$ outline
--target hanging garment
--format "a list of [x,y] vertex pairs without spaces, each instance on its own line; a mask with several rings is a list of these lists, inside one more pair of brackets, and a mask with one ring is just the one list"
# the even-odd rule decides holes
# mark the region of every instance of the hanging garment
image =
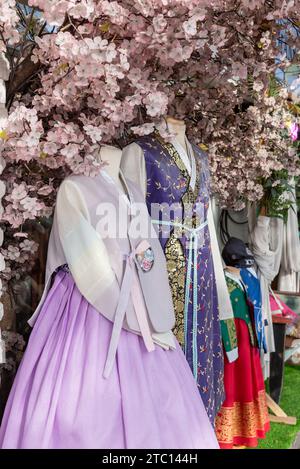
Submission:
[[273,218],[265,216],[259,215],[257,219],[254,215],[250,213],[249,224],[250,231],[249,236],[251,247],[257,267],[257,271],[261,286],[262,300],[262,311],[263,315],[267,348],[267,353],[262,353],[262,363],[265,380],[269,377],[270,369],[270,355],[275,349],[271,307],[270,306],[270,287],[272,282],[278,273],[279,269],[283,242],[283,220],[278,218]]
[[262,312],[262,298],[260,282],[253,269],[242,268],[240,271],[240,276],[245,287],[246,291],[247,299],[251,302],[253,311],[253,325],[257,339],[259,349],[266,353],[267,349],[265,334],[264,324]]
[[[164,257],[159,243],[155,243],[156,235],[150,236],[148,231],[142,239],[134,236],[134,218],[123,209],[139,201],[139,192],[131,185],[127,186],[129,205],[122,198],[115,185],[102,172],[95,178],[74,175],[64,181],[59,190],[47,261],[47,275],[51,275],[51,282],[47,282],[42,302],[32,320],[34,327],[25,353],[14,382],[6,407],[0,430],[0,448],[217,448],[218,444],[193,378],[184,356],[170,330],[174,319]],[[102,207],[101,202],[115,210],[112,220],[121,220],[115,214],[122,215],[128,223],[118,229],[126,230],[103,239],[99,211]],[[148,213],[146,209],[140,221],[144,228],[151,228]],[[156,311],[152,309],[150,295],[150,282]]]
[[147,205],[153,223],[157,228],[161,243],[165,253],[176,318],[174,332],[184,351],[194,375],[211,422],[214,422],[215,416],[224,399],[223,372],[223,354],[220,327],[220,315],[224,322],[224,327],[232,332],[228,335],[230,342],[227,350],[229,361],[236,359],[237,355],[232,308],[225,280],[209,199],[209,172],[207,156],[197,147],[192,145],[187,141],[189,151],[190,161],[194,161],[194,173],[192,163],[190,174],[181,155],[184,150],[178,145],[164,141],[160,135],[156,134],[142,138],[137,142],[126,147],[123,151],[121,166],[126,177],[139,184],[144,191]]
[[[285,317],[289,318],[293,320],[293,322],[299,318],[298,314],[294,311],[286,304],[282,301],[280,297],[272,291],[271,290],[270,297],[270,305],[272,312],[272,314],[281,315]],[[289,327],[288,325],[287,328]]]
[[236,276],[227,272],[226,276],[235,318],[239,356],[235,362],[229,363],[226,356],[224,364],[224,379],[226,399],[223,404],[216,419],[216,433],[221,448],[228,449],[238,446],[257,447],[259,437],[263,439],[270,427],[266,399],[265,389],[257,338],[253,322],[254,308],[247,297],[245,286]]
[[[280,271],[278,281],[278,289],[281,291],[300,292],[300,245],[299,230],[297,212],[297,203],[294,202],[291,208],[289,209],[287,222],[283,228],[283,246]],[[293,187],[292,192],[287,193],[287,197],[295,201],[296,201],[295,180],[290,182]]]

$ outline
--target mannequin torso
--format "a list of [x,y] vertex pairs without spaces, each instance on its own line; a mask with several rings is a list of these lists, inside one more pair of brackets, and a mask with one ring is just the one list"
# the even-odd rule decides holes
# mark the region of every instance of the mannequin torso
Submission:
[[236,275],[238,278],[240,275],[240,269],[232,266],[226,266],[225,270],[226,270],[234,275]]
[[231,266],[226,266],[225,269],[225,275],[233,280],[244,290],[244,287],[240,272],[240,268],[235,267]]
[[180,120],[178,120],[168,115],[165,119],[166,122],[169,130],[176,135],[175,140],[182,146],[184,150],[188,153],[188,151],[186,141],[186,126],[184,121]]
[[184,121],[175,119],[175,118],[168,116],[164,118],[166,126],[170,133],[174,135],[173,139],[171,141],[172,145],[174,146],[186,168],[188,173],[191,177],[191,184],[194,189],[196,175],[196,171],[195,158],[193,150],[187,138],[186,133],[186,126]]
[[[158,230],[162,247],[166,257],[170,283],[177,319],[175,332],[185,350],[187,359],[197,381],[199,388],[210,390],[203,395],[208,414],[213,421],[223,398],[222,374],[223,360],[220,326],[220,320],[233,319],[232,307],[226,283],[211,210],[209,202],[209,175],[208,158],[202,151],[188,142],[185,133],[185,123],[167,116],[162,121],[156,132],[151,135],[142,137],[123,149],[121,168],[128,180],[132,180],[142,188],[149,210],[161,203],[164,218],[162,223],[153,213],[153,221],[156,226],[160,225]],[[185,208],[178,218],[185,228],[189,227],[197,236],[178,237],[172,228],[175,217],[175,210],[168,212],[164,208],[173,205]],[[185,239],[195,240],[198,246],[189,249]],[[237,348],[233,345],[230,354],[231,362],[237,355]],[[203,375],[197,371],[199,363],[207,371]],[[207,366],[209,353],[214,357]],[[189,252],[194,252],[194,260],[190,260]],[[214,386],[207,378],[214,376]],[[171,134],[169,139],[167,133],[168,128]],[[222,305],[219,312],[218,304]],[[198,311],[205,312],[198,315]]]
[[105,163],[104,170],[113,180],[113,182],[117,185],[121,192],[125,194],[125,190],[122,181],[120,177],[120,166],[121,162],[122,152],[119,148],[108,145],[101,146],[100,152],[101,160]]

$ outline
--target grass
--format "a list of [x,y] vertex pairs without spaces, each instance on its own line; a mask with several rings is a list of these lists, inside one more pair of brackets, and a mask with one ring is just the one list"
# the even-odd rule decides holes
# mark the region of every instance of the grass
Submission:
[[271,423],[271,429],[264,440],[260,440],[258,449],[290,449],[297,435],[300,431],[300,368],[298,367],[286,366],[284,374],[284,385],[280,403],[281,408],[285,411],[287,415],[297,417],[297,424],[293,426],[275,423]]

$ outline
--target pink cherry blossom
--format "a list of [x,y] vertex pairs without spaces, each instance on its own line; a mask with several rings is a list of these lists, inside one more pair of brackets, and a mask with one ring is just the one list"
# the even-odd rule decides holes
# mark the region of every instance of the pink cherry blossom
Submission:
[[162,115],[166,112],[168,103],[168,98],[164,93],[157,91],[158,92],[149,93],[143,101],[146,106],[147,113],[152,117]]
[[299,135],[299,127],[297,123],[293,123],[291,126],[290,131],[290,136],[292,140],[292,141],[296,141],[298,139]]
[[24,232],[16,232],[15,234],[14,232],[14,237],[21,238],[26,238],[28,237],[28,233]]
[[54,189],[53,186],[49,185],[45,185],[41,187],[37,190],[37,194],[40,195],[42,195],[47,196],[52,193]]
[[145,123],[147,124],[143,124],[140,126],[136,126],[132,127],[132,131],[137,135],[144,135],[151,134],[154,130],[155,127],[153,123]]
[[10,196],[10,200],[14,201],[18,201],[24,199],[27,195],[27,191],[26,187],[24,183],[19,184],[21,185],[14,184],[14,188],[11,193]]
[[61,150],[61,154],[67,158],[65,159],[69,159],[70,160],[75,157],[78,156],[80,150],[80,146],[76,145],[78,144],[69,143]]
[[[7,186],[4,194],[2,221],[7,229],[3,248],[6,253],[8,245],[17,246],[21,238],[13,234],[25,231],[26,219],[52,215],[57,188],[62,178],[71,172],[95,176],[103,164],[99,159],[99,148],[102,144],[125,145],[139,135],[150,134],[156,126],[167,141],[172,138],[160,119],[167,114],[186,121],[188,137],[197,144],[205,146],[209,154],[213,189],[223,207],[241,208],[249,200],[258,201],[263,195],[262,180],[279,168],[285,168],[291,176],[299,173],[299,156],[293,140],[286,137],[286,121],[294,122],[295,118],[287,101],[288,89],[278,87],[275,94],[269,91],[270,80],[279,66],[283,71],[299,58],[288,59],[284,51],[278,49],[282,27],[277,19],[290,18],[299,21],[300,5],[292,1],[227,0],[119,0],[113,1],[81,0],[28,0],[29,5],[39,11],[30,21],[30,8],[24,14],[31,34],[24,35],[24,17],[21,27],[16,0],[0,0],[0,51],[5,51],[11,65],[11,73],[7,89],[8,118],[0,134],[1,170]],[[30,251],[20,254],[21,261],[8,261],[5,271],[5,279],[21,274],[30,263]],[[293,33],[287,29],[286,42],[299,51],[300,40]],[[48,24],[43,28],[44,18]]]

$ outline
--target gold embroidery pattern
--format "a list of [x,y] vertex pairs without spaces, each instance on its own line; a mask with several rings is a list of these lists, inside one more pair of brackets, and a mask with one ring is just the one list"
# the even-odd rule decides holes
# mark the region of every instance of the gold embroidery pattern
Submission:
[[219,443],[230,445],[234,443],[234,438],[248,438],[250,439],[257,438],[259,432],[264,432],[266,424],[269,422],[265,391],[259,391],[257,399],[255,401],[246,403],[236,402],[234,403],[233,407],[222,407],[216,418],[216,433]]
[[229,294],[230,294],[234,291],[236,290],[237,286],[238,285],[230,280],[232,279],[227,278],[227,286]]
[[251,323],[247,323],[250,339],[250,342],[253,347],[258,347],[257,341],[255,336],[253,330]]
[[165,246],[165,254],[166,258],[169,281],[171,289],[175,313],[176,313],[176,322],[173,331],[177,339],[181,346],[184,346],[184,308],[185,286],[185,257],[182,245],[179,239],[172,233]]
[[229,350],[233,350],[233,349],[237,348],[238,344],[237,341],[237,337],[235,323],[233,318],[231,318],[223,321],[226,326],[228,335],[229,344],[230,348]]

